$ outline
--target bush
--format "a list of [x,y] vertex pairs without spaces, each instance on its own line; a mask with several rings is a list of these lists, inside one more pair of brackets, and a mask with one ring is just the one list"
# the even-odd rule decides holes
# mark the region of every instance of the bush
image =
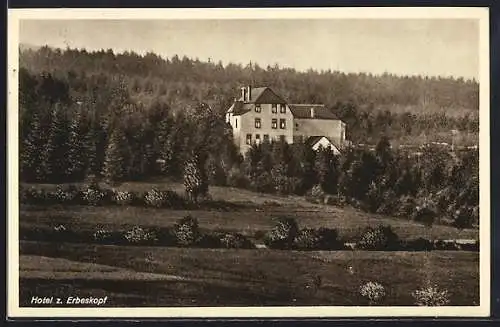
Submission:
[[126,191],[112,190],[112,201],[117,204],[120,205],[131,205],[134,201],[134,194],[130,192]]
[[403,196],[399,199],[398,203],[398,207],[396,209],[396,216],[401,217],[403,217],[412,218],[416,207],[416,203],[414,198],[410,196]]
[[428,286],[424,288],[412,292],[412,296],[413,296],[415,305],[420,306],[444,306],[450,303],[450,298],[449,294],[447,290],[441,290],[435,285],[433,286]]
[[148,206],[150,206],[158,208],[163,207],[166,203],[167,200],[163,192],[162,192],[157,189],[153,188],[151,191],[147,192],[144,196],[144,203]]
[[189,216],[189,215],[179,220],[174,226],[174,230],[173,230],[175,237],[176,235],[177,244],[183,246],[190,246],[195,245],[198,241],[200,237],[200,233],[197,219]]
[[51,192],[49,196],[53,202],[61,204],[73,203],[77,201],[80,194],[78,193],[80,193],[77,187],[73,185],[68,185],[65,190],[62,186],[57,186],[57,188],[55,192]]
[[254,244],[246,237],[243,235],[239,233],[226,233],[220,237],[220,242],[223,247],[228,248],[236,248],[249,249],[254,248]]
[[313,229],[306,228],[301,230],[296,237],[294,241],[294,247],[298,249],[305,250],[312,250],[319,249],[320,245],[320,238],[319,234],[317,230]]
[[368,299],[370,306],[379,302],[384,298],[386,294],[384,286],[377,282],[367,282],[360,287],[359,291],[361,295],[362,296],[367,299]]
[[133,228],[125,233],[124,237],[128,242],[138,244],[151,244],[155,243],[158,239],[156,234],[152,231],[146,230],[141,227],[137,226],[134,226]]
[[95,206],[103,204],[106,195],[96,184],[92,184],[88,186],[82,191],[82,200],[87,204]]
[[185,203],[184,199],[175,192],[170,190],[162,191],[154,188],[150,191],[144,195],[144,203],[148,206],[154,207],[156,208],[167,207],[171,208],[176,207],[182,207]]
[[406,250],[407,251],[430,251],[434,249],[434,244],[430,241],[426,239],[422,238],[418,238],[418,239],[407,241],[402,245],[402,249]]
[[429,207],[425,206],[417,206],[414,211],[413,214],[412,219],[417,222],[421,223],[426,226],[431,226],[434,224],[436,216],[436,212]]
[[395,234],[390,226],[379,226],[376,228],[367,228],[357,243],[357,248],[365,250],[394,250],[398,248],[399,244],[399,240],[397,235]]
[[271,248],[282,249],[290,249],[296,236],[298,232],[298,227],[295,219],[286,217],[282,217],[278,219],[276,224],[271,231],[267,234],[264,242],[267,246]]
[[45,190],[43,189],[38,189],[32,186],[28,188],[21,187],[20,192],[20,201],[21,203],[30,204],[42,204],[46,202],[49,198],[49,196]]

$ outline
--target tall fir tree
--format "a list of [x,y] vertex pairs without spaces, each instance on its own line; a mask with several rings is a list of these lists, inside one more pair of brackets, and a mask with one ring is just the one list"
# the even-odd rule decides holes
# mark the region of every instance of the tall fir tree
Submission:
[[183,176],[185,190],[189,200],[196,203],[200,195],[206,195],[208,192],[208,179],[205,170],[203,161],[198,154],[192,153],[189,159],[185,162]]
[[67,174],[69,179],[73,181],[81,181],[85,176],[85,171],[87,164],[87,160],[89,153],[89,147],[87,126],[87,122],[83,113],[78,109],[71,122],[69,129],[69,138],[68,161],[68,167]]
[[121,127],[117,125],[112,132],[107,146],[105,160],[102,174],[105,180],[113,184],[124,181],[127,177],[127,142],[126,137]]
[[20,145],[20,176],[22,181],[30,182],[43,181],[45,177],[42,160],[43,158],[43,150],[45,143],[43,136],[44,135],[38,113],[33,113],[28,126],[25,126],[26,131],[23,139]]
[[51,113],[51,117],[47,143],[44,149],[43,158],[43,163],[45,174],[47,177],[47,181],[54,183],[61,183],[67,180],[69,144],[69,122],[67,117],[67,113],[59,103],[56,103],[53,107]]

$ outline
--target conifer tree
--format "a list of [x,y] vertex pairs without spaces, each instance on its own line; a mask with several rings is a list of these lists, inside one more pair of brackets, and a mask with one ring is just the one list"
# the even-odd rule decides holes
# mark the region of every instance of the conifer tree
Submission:
[[69,136],[68,169],[67,173],[69,178],[74,181],[78,181],[83,179],[85,172],[86,164],[88,153],[88,147],[86,125],[85,127],[86,122],[81,111],[77,111],[76,115],[72,120],[69,129]]
[[103,170],[103,175],[106,180],[111,183],[115,183],[123,181],[127,176],[127,164],[126,151],[127,143],[125,135],[121,127],[116,125],[110,137],[106,151],[105,160]]
[[48,133],[48,138],[47,143],[44,149],[43,158],[43,163],[44,171],[47,177],[48,181],[56,183],[64,182],[67,176],[69,145],[69,126],[66,114],[63,109],[59,104],[56,104],[51,112],[51,118]]
[[42,163],[42,152],[44,145],[43,133],[40,120],[38,114],[33,113],[31,120],[26,129],[26,135],[23,139],[20,145],[20,172],[21,180],[28,182],[41,181],[44,179],[44,173]]
[[194,153],[191,153],[191,157],[185,162],[184,169],[183,177],[185,190],[189,200],[197,203],[199,195],[206,195],[208,192],[208,180],[205,171],[202,158],[198,155]]

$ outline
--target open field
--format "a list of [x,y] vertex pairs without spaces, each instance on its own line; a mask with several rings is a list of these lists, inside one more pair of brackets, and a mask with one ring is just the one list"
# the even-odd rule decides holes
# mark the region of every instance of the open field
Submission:
[[[378,281],[386,287],[387,296],[381,305],[412,305],[411,291],[419,287],[427,274],[433,277],[432,281],[451,292],[452,305],[473,305],[479,303],[478,254],[469,252],[373,252],[351,251],[325,252],[318,251],[306,252],[267,250],[229,250],[101,246],[77,244],[58,244],[21,242],[20,280],[22,305],[27,305],[32,296],[108,296],[110,306],[141,306],[282,305],[362,305],[367,303],[359,296],[358,289],[361,284],[368,281]],[[423,264],[430,268],[425,274],[421,269]],[[321,281],[319,287],[313,282],[319,278]],[[352,273],[347,267],[352,266]]]
[[[27,240],[20,241],[20,297],[22,306],[28,306],[32,296],[53,296],[63,298],[69,296],[108,296],[107,306],[203,306],[318,305],[368,305],[359,294],[360,285],[369,281],[376,281],[384,285],[387,295],[380,305],[413,305],[412,291],[422,286],[426,278],[451,292],[451,305],[477,305],[479,300],[479,256],[477,252],[457,251],[409,252],[355,251],[284,251],[265,249],[247,250],[133,246],[116,246],[80,243],[62,243]],[[274,224],[273,218],[284,215],[296,218],[300,227],[323,227],[338,228],[340,237],[347,239],[357,236],[366,226],[390,225],[402,239],[429,238],[429,230],[419,224],[406,220],[365,213],[352,208],[312,204],[299,197],[282,197],[259,194],[232,188],[212,187],[210,193],[215,200],[222,200],[235,205],[231,210],[206,209],[190,210],[159,209],[125,206],[107,206],[97,207],[76,205],[62,206],[20,205],[20,228],[25,230],[50,229],[62,224],[69,229],[77,231],[89,231],[98,228],[125,230],[136,225],[147,227],[164,227],[173,225],[178,219],[190,214],[198,219],[201,229],[236,231],[255,239],[257,234],[270,230]],[[477,230],[458,231],[452,227],[435,225],[432,229],[432,237],[438,239],[467,238],[478,239]],[[143,191],[150,190],[154,185],[142,183],[129,183],[119,188]],[[155,186],[180,191],[179,183]]]
[[[322,227],[337,228],[341,237],[347,239],[357,236],[366,226],[390,225],[401,239],[429,238],[440,239],[478,239],[478,229],[468,229],[460,231],[452,227],[441,225],[434,225],[431,230],[422,225],[409,220],[368,213],[348,207],[340,207],[310,203],[298,196],[281,196],[262,194],[240,189],[227,187],[210,187],[211,198],[235,205],[229,210],[178,210],[135,207],[107,206],[102,207],[82,206],[57,206],[20,205],[20,227],[55,226],[61,224],[76,230],[93,229],[98,225],[104,228],[127,229],[134,225],[153,227],[164,227],[173,225],[177,220],[189,214],[198,219],[200,227],[213,230],[237,231],[252,238],[256,232],[269,231],[274,225],[274,218],[285,215],[295,218],[301,228],[307,227],[314,228]],[[144,192],[156,187],[162,189],[171,189],[182,195],[183,186],[179,183],[159,181],[155,183],[123,183],[118,189],[138,191]],[[46,185],[47,188],[55,188],[55,185]]]

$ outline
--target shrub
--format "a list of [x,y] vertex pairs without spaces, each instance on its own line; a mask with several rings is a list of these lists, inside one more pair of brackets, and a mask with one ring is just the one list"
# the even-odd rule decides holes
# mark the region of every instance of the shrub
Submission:
[[434,244],[430,241],[426,239],[422,238],[417,239],[404,242],[404,245],[401,247],[405,250],[410,251],[430,251],[434,249]]
[[357,247],[361,249],[368,250],[393,250],[397,248],[399,244],[399,240],[397,235],[395,234],[390,226],[379,226],[375,228],[368,227],[362,235],[360,240],[357,243]]
[[453,226],[459,229],[471,228],[473,226],[474,222],[473,208],[465,206],[462,206],[453,212],[452,216],[453,222]]
[[184,199],[175,192],[170,190],[161,191],[157,189],[153,188],[151,191],[147,192],[144,196],[144,202],[147,206],[151,206],[156,208],[167,207],[181,207],[185,203]]
[[198,239],[194,242],[193,241],[193,245],[196,245],[197,247],[206,248],[219,248],[223,247],[221,240],[222,235],[218,232],[207,232],[205,233],[200,233],[200,235]]
[[98,242],[106,242],[111,240],[113,235],[114,234],[110,231],[101,228],[94,232],[93,235],[94,240]]
[[131,230],[127,231],[124,236],[127,241],[131,243],[142,244],[150,244],[155,243],[158,239],[156,234],[152,231],[146,230],[141,227],[137,226],[134,226]]
[[134,202],[134,197],[133,193],[126,191],[112,190],[112,201],[117,204],[120,205],[130,205]]
[[427,207],[417,206],[413,214],[413,220],[417,222],[421,223],[426,226],[432,226],[434,222],[436,217],[436,213],[431,208]]
[[294,247],[298,249],[307,250],[333,250],[342,248],[342,244],[338,238],[338,234],[337,230],[328,228],[310,229],[306,228],[301,230],[297,235],[294,241]]
[[420,306],[444,306],[450,303],[450,297],[448,291],[444,289],[442,290],[437,287],[437,285],[432,286],[428,286],[423,288],[412,292],[412,296],[413,296],[415,305]]
[[319,199],[322,199],[325,195],[325,193],[321,185],[319,184],[317,184],[313,186],[310,193],[311,197]]
[[403,196],[399,199],[398,203],[398,207],[396,209],[396,216],[401,217],[405,217],[412,218],[416,207],[416,203],[414,198],[410,196]]
[[30,204],[40,204],[46,202],[49,196],[48,197],[47,191],[46,193],[44,189],[38,189],[32,186],[28,188],[21,187],[20,192],[20,201],[21,203]]
[[294,246],[299,249],[310,250],[318,249],[320,245],[320,238],[319,234],[317,230],[313,229],[306,228],[299,231],[294,241]]
[[106,194],[97,186],[95,185],[91,185],[82,191],[82,200],[87,204],[95,206],[100,205],[104,202]]
[[375,304],[379,302],[384,298],[386,294],[384,286],[377,282],[371,282],[371,281],[362,285],[359,290],[360,293],[364,298],[368,299],[370,305]]
[[197,243],[200,237],[200,233],[197,219],[192,217],[188,215],[177,222],[174,226],[174,235],[176,236],[177,244],[184,246],[191,246]]
[[55,192],[50,193],[50,197],[53,202],[62,204],[75,202],[78,198],[79,194],[79,190],[74,185],[70,185],[65,189],[64,190],[62,186],[57,186],[57,188]]
[[239,233],[225,233],[225,234],[221,236],[220,241],[221,245],[226,248],[239,248],[248,249],[255,248],[253,244],[248,238],[243,235]]
[[144,201],[146,205],[158,208],[162,207],[166,204],[167,198],[166,200],[165,194],[157,189],[153,188],[151,191],[147,192],[144,196]]
[[295,219],[286,217],[282,217],[278,219],[276,224],[271,231],[267,234],[264,242],[268,247],[280,249],[287,249],[291,248],[294,240],[297,235],[298,231],[298,227]]

